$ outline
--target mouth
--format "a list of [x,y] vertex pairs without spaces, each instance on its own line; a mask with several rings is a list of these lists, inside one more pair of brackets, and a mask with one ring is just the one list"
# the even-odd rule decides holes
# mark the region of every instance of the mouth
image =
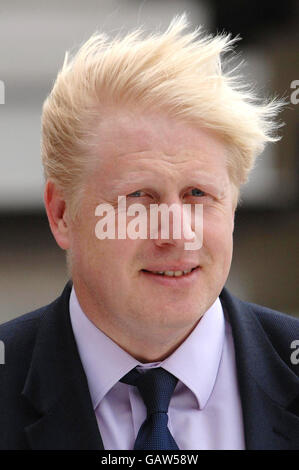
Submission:
[[148,281],[153,282],[157,285],[168,287],[177,288],[188,288],[188,286],[192,286],[198,279],[201,273],[201,266],[197,266],[188,270],[172,271],[151,271],[143,269],[140,272],[144,279]]
[[151,271],[143,269],[141,271],[148,273],[154,274],[159,276],[172,277],[177,277],[175,278],[182,277],[186,277],[187,276],[195,270],[199,268],[199,266],[196,266],[196,267],[186,270],[179,270],[173,271],[169,270],[163,271]]

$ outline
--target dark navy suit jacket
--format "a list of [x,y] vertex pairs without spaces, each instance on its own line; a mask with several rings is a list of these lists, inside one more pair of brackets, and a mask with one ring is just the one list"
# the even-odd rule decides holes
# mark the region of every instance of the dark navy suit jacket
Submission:
[[[0,338],[5,344],[5,364],[0,365],[0,449],[67,449],[104,449],[92,404],[86,378],[76,346],[69,315],[69,298],[72,285],[69,280],[60,297],[50,304],[4,324],[0,326]],[[238,377],[243,413],[246,449],[299,449],[299,365],[291,357],[291,342],[299,339],[299,320],[289,316],[258,305],[241,301],[232,295],[224,287],[219,297],[230,321],[234,339]]]

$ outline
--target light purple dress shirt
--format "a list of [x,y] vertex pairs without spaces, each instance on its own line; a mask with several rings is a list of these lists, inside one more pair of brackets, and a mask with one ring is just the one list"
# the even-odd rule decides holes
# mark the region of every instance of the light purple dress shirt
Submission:
[[73,330],[82,364],[87,378],[90,394],[104,446],[106,450],[130,450],[134,448],[134,443],[140,428],[146,417],[146,408],[136,387],[118,381],[135,366],[141,369],[156,367],[163,367],[179,379],[170,403],[168,413],[169,418],[168,427],[180,450],[210,450],[245,449],[242,412],[236,370],[234,346],[230,325],[224,314],[219,297],[206,312],[192,332],[174,352],[161,362],[151,363],[141,363],[125,351],[93,324],[81,309],[73,286],[70,298],[70,316]]

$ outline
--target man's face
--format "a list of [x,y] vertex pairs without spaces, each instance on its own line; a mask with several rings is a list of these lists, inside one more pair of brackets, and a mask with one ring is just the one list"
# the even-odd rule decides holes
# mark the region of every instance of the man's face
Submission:
[[[131,112],[120,110],[109,115],[99,126],[96,148],[98,160],[88,174],[79,219],[71,228],[72,276],[81,307],[103,331],[113,336],[117,330],[120,335],[191,331],[203,314],[215,301],[227,279],[232,259],[232,238],[234,215],[233,192],[225,162],[225,145],[210,132],[170,118],[163,114]],[[150,204],[198,204],[203,205],[203,246],[196,250],[185,250],[186,238],[176,239],[170,237],[166,239],[109,239],[99,240],[95,234],[95,227],[100,218],[95,215],[95,208],[102,203],[109,203],[117,210],[118,196],[125,195],[127,207],[137,202],[149,209]],[[170,278],[145,271],[163,271],[187,269],[198,267],[192,273],[181,277]]]

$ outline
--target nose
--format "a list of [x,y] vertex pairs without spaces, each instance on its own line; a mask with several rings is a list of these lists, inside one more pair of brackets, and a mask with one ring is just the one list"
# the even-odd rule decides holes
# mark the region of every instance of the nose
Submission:
[[168,246],[172,245],[178,248],[191,250],[198,249],[202,246],[202,230],[203,226],[202,213],[202,206],[198,204],[184,204],[180,201],[174,201],[176,202],[162,203],[156,206],[156,211],[150,213],[150,238],[154,240],[155,245],[159,247]]

